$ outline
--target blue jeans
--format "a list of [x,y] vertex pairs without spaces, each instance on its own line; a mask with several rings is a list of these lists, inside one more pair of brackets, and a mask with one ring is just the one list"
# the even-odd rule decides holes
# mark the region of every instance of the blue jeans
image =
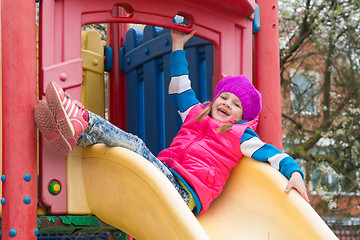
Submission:
[[161,170],[174,186],[184,200],[187,205],[189,204],[189,195],[187,191],[183,189],[183,188],[175,178],[174,176],[164,164],[154,156],[141,139],[134,135],[126,132],[120,129],[101,117],[89,111],[89,125],[86,131],[79,135],[79,139],[76,146],[81,146],[83,147],[92,145],[98,143],[102,143],[108,146],[119,147],[123,147],[128,149],[140,155],[146,159],[150,162],[156,167]]

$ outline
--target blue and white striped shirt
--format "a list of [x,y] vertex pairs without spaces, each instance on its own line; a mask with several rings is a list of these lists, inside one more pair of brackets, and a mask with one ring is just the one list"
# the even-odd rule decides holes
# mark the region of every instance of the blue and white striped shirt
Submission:
[[[200,103],[191,87],[191,82],[189,78],[188,65],[185,55],[185,51],[181,50],[171,52],[170,66],[171,81],[169,85],[169,94],[179,113],[183,121],[184,121],[188,113],[192,108],[194,106]],[[304,176],[298,164],[286,153],[282,153],[279,149],[272,145],[262,142],[257,134],[251,129],[247,128],[242,136],[240,148],[244,156],[247,156],[259,161],[270,163],[272,167],[278,169],[288,180],[295,171],[300,172]],[[244,123],[241,122],[237,124]]]

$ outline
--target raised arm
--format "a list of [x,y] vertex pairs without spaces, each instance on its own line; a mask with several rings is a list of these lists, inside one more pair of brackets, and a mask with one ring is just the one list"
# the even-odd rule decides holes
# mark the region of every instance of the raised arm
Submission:
[[[188,34],[186,34],[180,31],[174,30],[171,31],[172,43],[172,51],[181,50],[185,49],[184,48],[185,43],[192,37],[194,36],[195,32],[195,30],[192,30],[192,32]],[[186,25],[184,24],[179,24],[182,25]]]
[[170,70],[171,80],[169,86],[169,91],[170,97],[172,101],[177,109],[183,121],[184,121],[188,113],[191,109],[195,105],[200,103],[196,97],[195,93],[191,87],[191,82],[189,78],[188,65],[185,54],[184,48],[184,44],[194,35],[195,31],[193,31],[187,35],[182,32],[172,30],[171,34],[173,43],[172,48],[172,52],[170,58]]

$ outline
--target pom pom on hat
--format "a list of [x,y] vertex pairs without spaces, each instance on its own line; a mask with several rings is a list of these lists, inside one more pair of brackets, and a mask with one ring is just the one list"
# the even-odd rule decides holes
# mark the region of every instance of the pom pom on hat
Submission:
[[222,92],[229,92],[234,94],[240,99],[243,109],[243,120],[248,121],[255,119],[259,114],[261,110],[262,104],[261,94],[258,92],[247,77],[243,75],[237,76],[228,76],[224,78],[217,84],[214,95],[214,102]]

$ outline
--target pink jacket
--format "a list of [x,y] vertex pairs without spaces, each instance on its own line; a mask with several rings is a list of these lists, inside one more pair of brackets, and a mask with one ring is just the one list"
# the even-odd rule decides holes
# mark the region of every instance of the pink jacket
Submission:
[[216,130],[225,123],[216,120],[208,116],[198,123],[194,121],[206,106],[198,104],[189,112],[183,125],[169,148],[165,149],[159,153],[158,159],[166,163],[168,167],[174,169],[196,192],[202,204],[202,208],[200,214],[204,213],[209,207],[211,202],[220,194],[232,170],[238,163],[242,156],[240,145],[242,136],[246,128],[251,128],[255,130],[257,123],[257,119],[243,124],[236,124],[228,131],[220,133]]

